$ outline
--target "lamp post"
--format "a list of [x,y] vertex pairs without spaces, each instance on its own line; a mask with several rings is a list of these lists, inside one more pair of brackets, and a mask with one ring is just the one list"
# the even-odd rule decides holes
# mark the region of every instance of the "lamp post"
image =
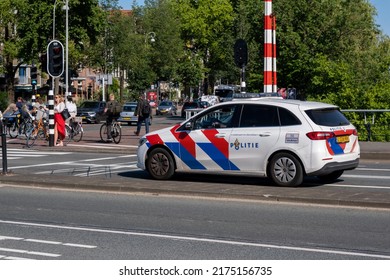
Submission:
[[[68,87],[69,89],[68,80],[68,74],[69,76],[68,69],[68,44],[68,27],[69,23],[68,22],[68,12],[69,8],[68,4],[68,0],[65,0],[65,4],[64,8],[66,11],[66,33],[65,52],[65,77],[65,94],[67,97],[68,93]],[[51,39],[55,40],[55,21],[56,15],[55,10],[56,12],[56,6],[58,2],[63,2],[64,4],[63,0],[58,0],[60,1],[55,0],[53,8],[53,38]],[[54,88],[54,84],[53,82],[53,86]]]
[[[55,28],[56,22],[55,24],[56,20],[55,21],[56,17],[56,6],[58,2],[59,1],[55,0],[53,8],[53,36],[52,38],[54,41],[55,37]],[[61,2],[63,1],[61,0],[60,0]]]
[[69,69],[68,56],[69,58],[68,51],[68,43],[69,31],[68,13],[69,8],[68,4],[68,0],[66,0],[65,4],[66,8],[66,45],[66,66],[65,79],[66,83],[65,94],[66,98],[69,93],[68,92],[69,87],[68,82]]

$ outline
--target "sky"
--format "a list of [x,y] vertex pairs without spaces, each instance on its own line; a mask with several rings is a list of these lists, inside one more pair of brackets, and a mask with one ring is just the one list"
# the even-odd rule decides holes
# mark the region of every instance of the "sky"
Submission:
[[[390,0],[369,0],[374,6],[377,10],[376,23],[379,27],[386,35],[390,36],[390,16],[388,16],[388,12],[390,11]],[[131,7],[133,0],[119,0],[119,5],[124,9],[131,9]],[[139,5],[143,5],[144,1],[145,0],[137,0],[137,4]]]

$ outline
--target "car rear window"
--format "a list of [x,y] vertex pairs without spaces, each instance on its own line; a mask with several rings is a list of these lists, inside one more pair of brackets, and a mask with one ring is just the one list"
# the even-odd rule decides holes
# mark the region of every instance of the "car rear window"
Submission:
[[323,109],[309,110],[305,111],[312,121],[318,125],[325,126],[332,126],[349,125],[350,123],[344,115],[336,108],[327,108]]
[[183,106],[188,109],[198,108],[198,106],[199,108],[198,103],[194,102],[195,103],[187,103]]
[[136,107],[137,106],[129,106],[125,105],[123,109],[123,111],[132,112],[134,112]]

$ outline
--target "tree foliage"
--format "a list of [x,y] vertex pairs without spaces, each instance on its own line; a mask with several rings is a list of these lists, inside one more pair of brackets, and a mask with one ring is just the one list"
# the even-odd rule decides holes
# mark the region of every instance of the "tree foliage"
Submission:
[[[117,0],[69,0],[71,14],[69,27],[70,43],[70,66],[81,65],[105,72],[119,69],[121,73],[121,91],[126,77],[129,91],[139,92],[160,81],[179,83],[185,88],[204,86],[200,89],[209,94],[216,82],[240,84],[240,69],[234,65],[233,47],[236,40],[242,38],[248,42],[249,58],[246,68],[247,91],[261,92],[263,85],[264,2],[255,0],[146,0],[144,7],[137,6],[134,1],[131,13],[120,13]],[[273,9],[277,22],[277,66],[279,87],[295,87],[302,99],[320,100],[336,104],[344,108],[388,108],[390,87],[390,38],[381,33],[374,21],[375,8],[366,0],[273,0]],[[53,0],[1,0],[0,5],[0,21],[2,49],[2,71],[11,80],[15,73],[12,63],[14,59],[22,63],[30,63],[43,53],[52,35]],[[63,41],[65,36],[64,19],[65,13],[57,2],[56,17],[56,37]],[[155,42],[150,41],[150,35],[154,35]]]

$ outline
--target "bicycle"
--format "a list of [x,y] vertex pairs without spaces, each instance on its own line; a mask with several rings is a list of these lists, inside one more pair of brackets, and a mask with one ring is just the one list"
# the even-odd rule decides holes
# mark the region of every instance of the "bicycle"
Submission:
[[[111,125],[111,136],[114,143],[119,144],[122,135],[121,132],[121,124],[115,120],[114,119]],[[106,122],[102,124],[100,128],[100,135],[101,141],[106,143],[110,142],[108,138],[107,137],[107,124]]]
[[49,139],[49,128],[48,121],[43,118],[38,121],[33,123],[33,129],[27,134],[26,145],[29,148],[33,146],[35,144],[36,140],[43,140],[48,141]]
[[76,118],[71,118],[68,125],[66,122],[66,135],[67,135],[66,139],[66,143],[69,143],[72,139],[74,142],[78,142],[82,140],[83,135],[82,118],[80,117],[74,117]]
[[15,138],[19,136],[24,135],[28,138],[28,134],[32,132],[33,128],[34,128],[33,123],[34,118],[32,117],[30,113],[26,114],[28,115],[22,116],[19,120],[17,119],[13,122],[9,128],[8,133],[11,138]]

